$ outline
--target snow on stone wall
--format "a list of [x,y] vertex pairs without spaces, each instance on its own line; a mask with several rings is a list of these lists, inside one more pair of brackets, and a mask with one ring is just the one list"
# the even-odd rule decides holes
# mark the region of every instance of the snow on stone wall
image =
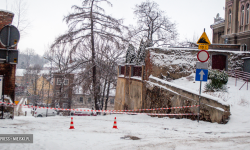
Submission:
[[175,79],[177,79],[181,77],[190,75],[193,71],[195,67],[197,58],[193,51],[187,51],[183,49],[168,50],[156,49],[150,49],[150,58],[153,65],[153,75],[161,78],[164,79],[164,78],[168,80]]
[[[190,75],[193,72],[195,72],[196,66],[196,62],[198,62],[197,55],[197,54],[199,50],[198,49],[178,48],[148,48],[148,52],[150,53],[150,60],[153,66],[152,69],[152,75],[153,75],[162,79],[170,80],[172,79],[176,79]],[[232,70],[236,69],[242,71],[243,69],[244,60],[242,58],[250,56],[250,52],[242,51],[236,51],[218,50],[214,50],[210,49],[212,50],[208,50],[210,57],[208,61],[210,70],[212,67],[212,56],[215,55],[223,55],[227,56],[227,63],[226,70]]]

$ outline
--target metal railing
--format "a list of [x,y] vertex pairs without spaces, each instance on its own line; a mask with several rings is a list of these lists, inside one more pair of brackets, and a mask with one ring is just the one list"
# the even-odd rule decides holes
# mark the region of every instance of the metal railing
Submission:
[[241,80],[245,81],[243,85],[241,86],[239,90],[241,90],[242,87],[246,84],[247,84],[247,91],[248,89],[248,83],[250,80],[250,73],[242,71],[236,70],[228,70],[230,71],[226,71],[228,72],[228,76],[236,78],[235,82],[235,86],[237,86],[237,79],[243,79]]

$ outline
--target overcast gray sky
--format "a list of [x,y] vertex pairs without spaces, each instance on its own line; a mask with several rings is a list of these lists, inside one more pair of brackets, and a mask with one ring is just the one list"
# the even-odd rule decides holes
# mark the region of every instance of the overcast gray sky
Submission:
[[[18,47],[21,51],[25,50],[27,48],[31,48],[35,50],[38,54],[43,55],[44,51],[47,49],[48,45],[52,43],[57,36],[63,33],[67,30],[67,26],[65,22],[63,22],[63,17],[68,14],[71,10],[71,5],[81,5],[81,0],[24,0],[27,4],[27,8],[28,6],[26,17],[30,23],[30,27],[25,36],[21,37],[19,42]],[[179,34],[179,41],[187,39],[192,40],[194,36],[199,38],[203,32],[204,27],[211,42],[212,40],[212,31],[209,26],[215,21],[213,20],[218,12],[223,19],[224,15],[225,0],[153,0],[159,4],[160,9],[164,11],[171,21],[177,23],[177,30]],[[111,15],[117,18],[124,18],[124,24],[127,25],[131,24],[136,25],[136,20],[134,19],[133,10],[136,4],[140,4],[142,2],[147,0],[110,0],[114,7],[111,7],[104,5],[106,9],[106,13]],[[0,0],[0,9],[5,10],[13,11],[12,9],[13,3],[19,0]]]

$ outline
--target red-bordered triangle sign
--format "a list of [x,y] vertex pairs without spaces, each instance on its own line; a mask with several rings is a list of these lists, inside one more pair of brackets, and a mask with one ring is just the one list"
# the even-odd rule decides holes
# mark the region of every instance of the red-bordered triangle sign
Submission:
[[211,44],[207,36],[206,32],[203,32],[203,33],[197,42],[197,44],[211,45],[209,44]]

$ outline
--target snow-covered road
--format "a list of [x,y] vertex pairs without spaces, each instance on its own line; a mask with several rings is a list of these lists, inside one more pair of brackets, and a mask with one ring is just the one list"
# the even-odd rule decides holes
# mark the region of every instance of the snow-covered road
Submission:
[[[32,144],[0,144],[1,150],[39,150],[41,149],[48,150],[57,149],[55,150],[94,149],[120,150],[135,149],[206,149],[249,149],[250,145],[250,131],[249,120],[247,116],[245,121],[239,121],[233,114],[229,123],[225,125],[200,121],[200,122],[184,119],[157,118],[144,115],[133,115],[111,114],[113,115],[101,116],[74,116],[74,125],[75,129],[69,130],[71,118],[69,117],[59,116],[43,118],[37,118],[30,116],[16,116],[14,120],[6,119],[1,121],[0,130],[0,134],[33,134],[34,139]],[[116,117],[118,129],[112,129],[114,121],[114,117]],[[141,138],[137,140],[133,140],[128,137]]]

